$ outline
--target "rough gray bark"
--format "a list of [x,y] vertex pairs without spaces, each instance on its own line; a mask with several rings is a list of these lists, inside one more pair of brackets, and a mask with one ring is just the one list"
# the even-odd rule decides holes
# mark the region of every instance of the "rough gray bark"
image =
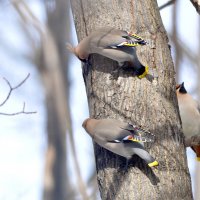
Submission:
[[148,168],[144,162],[138,157],[133,157],[129,165],[128,172],[124,171],[125,159],[110,152],[102,148],[95,144],[95,150],[97,173],[97,177],[102,200],[111,199],[136,200],[153,199],[178,200],[182,199],[187,200],[192,200],[191,183],[187,165],[179,114],[175,90],[175,74],[171,56],[168,44],[168,39],[160,17],[157,4],[155,0],[148,1],[144,0],[135,1],[131,0],[123,1],[117,0],[109,2],[105,0],[72,0],[71,2],[78,38],[80,40],[97,28],[105,26],[110,26],[134,32],[146,39],[151,44],[148,46],[137,48],[138,55],[143,64],[148,64],[153,72],[159,76],[151,83],[145,78],[141,80],[129,74],[120,73],[119,79],[115,80],[110,80],[111,72],[117,68],[117,63],[99,55],[93,55],[90,60],[93,66],[88,71],[84,68],[87,93],[90,113],[90,117],[99,118],[114,118],[134,122],[143,126],[156,134],[156,142],[148,148],[149,152],[158,160],[160,165],[155,169]]

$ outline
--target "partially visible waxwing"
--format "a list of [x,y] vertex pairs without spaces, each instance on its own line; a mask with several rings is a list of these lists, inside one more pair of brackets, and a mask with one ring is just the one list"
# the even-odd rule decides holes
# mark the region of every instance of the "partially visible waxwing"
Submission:
[[[186,138],[186,139],[196,135],[200,135],[200,104],[189,94],[187,92],[184,86],[184,82],[181,84],[176,86],[176,89],[179,107],[181,119],[182,121],[183,132]],[[196,154],[198,162],[199,160],[200,162],[200,146],[192,146],[191,148],[193,149]]]
[[81,41],[80,42],[76,47],[73,47],[69,44],[67,44],[67,48],[77,56],[81,61],[86,62],[90,54],[96,53],[102,55],[118,62],[120,66],[122,66],[128,63],[128,66],[133,68],[135,71],[135,75],[136,75],[140,78],[142,78],[146,76],[148,72],[148,66],[143,66],[138,59],[136,54],[136,50],[135,47],[139,45],[144,45],[148,43],[140,37],[135,34],[125,31],[109,27],[105,27],[100,29],[99,29],[90,34]]
[[114,153],[124,157],[128,159],[131,159],[133,155],[137,155],[144,160],[145,160],[149,167],[157,166],[158,162],[144,149],[143,142],[153,142],[154,140],[154,135],[147,131],[134,125],[117,120],[113,119],[100,119],[98,120],[96,119],[89,118],[84,121],[82,125],[83,127],[96,143],[108,150]]

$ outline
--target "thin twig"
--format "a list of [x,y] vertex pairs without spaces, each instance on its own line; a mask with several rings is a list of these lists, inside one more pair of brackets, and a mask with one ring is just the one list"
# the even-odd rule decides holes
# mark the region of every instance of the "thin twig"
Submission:
[[167,2],[158,8],[160,9],[158,10],[161,10],[167,7],[168,6],[173,4],[176,0],[171,0]]
[[31,73],[29,73],[24,80],[19,83],[19,84],[14,87],[12,87],[10,83],[5,77],[3,78],[9,87],[10,89],[7,96],[4,101],[0,104],[0,107],[4,105],[8,100],[13,90],[17,89],[18,88],[29,78],[30,74]]
[[[3,78],[9,87],[9,91],[8,94],[5,99],[0,105],[0,107],[4,105],[7,102],[11,95],[13,91],[14,90],[18,88],[25,83],[25,81],[29,78],[30,74],[29,72],[28,74],[25,78],[25,79],[20,82],[20,83],[13,87],[12,86],[8,80],[4,77]],[[22,111],[14,113],[4,113],[0,112],[0,115],[11,116],[22,114],[34,114],[38,112],[34,111],[29,112],[25,111],[25,103],[24,101]]]
[[25,110],[25,103],[24,101],[22,111],[14,113],[4,113],[0,112],[0,115],[11,116],[13,116],[21,114],[34,114],[38,113],[35,111],[30,111],[32,112],[26,111]]

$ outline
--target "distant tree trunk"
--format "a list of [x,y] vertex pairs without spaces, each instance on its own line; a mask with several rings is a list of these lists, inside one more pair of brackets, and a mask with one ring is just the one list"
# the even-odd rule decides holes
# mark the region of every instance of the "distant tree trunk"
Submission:
[[[68,195],[68,198],[71,194],[69,180],[67,177],[66,148],[66,136],[67,124],[70,123],[68,115],[69,115],[68,105],[67,103],[69,99],[68,91],[69,91],[67,64],[65,53],[64,41],[66,40],[66,32],[64,31],[67,24],[67,20],[69,19],[67,9],[69,9],[69,2],[65,0],[59,0],[56,2],[51,1],[50,10],[51,14],[49,13],[48,4],[46,1],[48,26],[46,26],[34,15],[26,2],[22,0],[18,1],[11,1],[25,24],[24,29],[32,46],[33,51],[31,56],[35,65],[37,66],[43,83],[47,110],[47,149],[45,166],[44,185],[43,200],[65,200]],[[33,26],[40,36],[41,46],[38,46],[32,34]],[[60,30],[59,34],[56,38],[55,30]],[[62,17],[58,16],[62,13]],[[29,29],[31,25],[31,32]]]
[[67,40],[67,28],[69,28],[69,3],[65,0],[61,0],[48,2],[48,0],[45,5],[47,17],[47,27],[46,34],[42,38],[42,51],[40,63],[38,68],[43,81],[46,95],[47,117],[47,131],[48,135],[47,137],[48,141],[46,159],[45,168],[44,185],[43,200],[65,200],[67,197],[70,198],[71,193],[70,182],[67,173],[67,166],[66,158],[67,160],[66,143],[66,134],[68,126],[71,122],[71,119],[69,115],[69,92],[68,69],[68,62],[66,54],[65,43]]
[[[67,122],[70,123],[67,117],[69,113],[68,106],[69,95],[68,91],[69,91],[67,63],[65,59],[66,59],[66,55],[64,55],[64,42],[62,46],[62,44],[55,35],[55,30],[60,30],[59,36],[62,41],[66,41],[66,35],[63,27],[67,26],[66,25],[66,16],[61,17],[58,21],[58,13],[66,13],[66,5],[65,3],[58,3],[55,9],[51,10],[50,14],[48,12],[48,32],[43,40],[42,51],[41,59],[42,58],[39,68],[40,72],[44,85],[46,97],[47,115],[47,131],[48,135],[47,138],[48,144],[47,142],[46,166],[45,170],[43,199],[46,200],[57,200],[55,199],[65,200],[68,195],[69,198],[70,189],[70,185],[68,181],[67,170],[67,164],[66,160],[67,156],[66,151],[66,140]],[[59,8],[65,8],[65,9],[61,9]]]
[[102,199],[135,200],[157,199],[173,200],[178,199],[191,200],[192,196],[190,176],[188,170],[179,113],[175,89],[175,74],[167,38],[166,32],[163,26],[157,4],[155,0],[148,1],[144,0],[128,0],[124,1],[118,0],[113,1],[99,0],[71,0],[72,8],[79,41],[98,27],[109,26],[131,31],[138,34],[147,40],[150,44],[142,48],[137,47],[137,52],[143,64],[148,64],[153,72],[159,75],[152,83],[145,78],[141,80],[135,77],[130,74],[121,76],[116,80],[110,80],[111,73],[117,66],[116,62],[110,60],[98,55],[92,55],[91,60],[92,66],[89,70],[89,74],[85,76],[87,93],[90,113],[90,117],[97,118],[114,118],[137,123],[147,128],[151,131],[156,134],[156,141],[148,150],[159,162],[159,166],[155,169],[151,169],[139,158],[134,156],[130,164],[127,172],[124,171],[125,159],[110,152],[102,148],[95,144],[95,151],[98,183]]
[[[81,176],[78,160],[76,154],[71,121],[69,98],[69,92],[68,61],[69,61],[65,45],[65,41],[69,41],[71,39],[70,24],[70,10],[69,0],[58,0],[46,1],[44,2],[46,10],[47,25],[43,24],[33,13],[25,1],[22,0],[18,1],[11,1],[23,21],[23,27],[33,50],[31,57],[34,63],[38,68],[44,87],[47,112],[47,149],[45,166],[44,185],[43,200],[65,200],[66,198],[73,199],[78,194],[77,189],[79,190],[80,194],[84,200],[88,199],[86,188]],[[68,132],[70,144],[71,144],[71,155],[73,159],[75,172],[76,174],[78,188],[72,188],[67,173],[68,172],[67,167],[69,166],[66,162],[66,132]],[[40,37],[40,43],[42,45],[38,47],[32,32],[33,26]],[[31,32],[29,29],[31,26]]]

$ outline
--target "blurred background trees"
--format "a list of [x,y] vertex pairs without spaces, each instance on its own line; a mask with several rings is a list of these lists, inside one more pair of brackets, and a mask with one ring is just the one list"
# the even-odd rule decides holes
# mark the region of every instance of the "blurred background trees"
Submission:
[[[1,108],[0,112],[12,112],[19,111],[22,107],[22,102],[27,102],[26,106],[27,110],[38,112],[33,115],[22,115],[13,117],[1,116],[0,151],[1,178],[0,183],[0,199],[49,199],[97,199],[98,195],[95,174],[93,151],[91,141],[81,128],[82,121],[88,116],[87,105],[84,85],[79,61],[68,53],[64,46],[67,41],[77,43],[68,0],[48,0],[44,1],[36,0],[25,1],[19,0],[12,1],[2,0],[0,4],[0,28],[1,32],[0,39],[0,56],[1,60],[0,81],[0,102],[2,102],[9,89],[2,77],[6,77],[12,85],[16,85],[30,72],[30,77],[23,86],[13,92],[7,103]],[[199,80],[200,72],[200,18],[190,1],[184,1],[176,0],[161,10],[161,15],[168,34],[177,74],[177,83],[184,81],[188,90],[196,99],[200,100],[200,84]],[[197,185],[200,185],[200,178],[197,172],[200,168],[200,164],[195,162],[193,152],[188,149],[188,157],[189,165],[192,176],[194,193],[200,198],[200,194],[197,195]],[[165,4],[166,0],[158,0],[159,5]]]

